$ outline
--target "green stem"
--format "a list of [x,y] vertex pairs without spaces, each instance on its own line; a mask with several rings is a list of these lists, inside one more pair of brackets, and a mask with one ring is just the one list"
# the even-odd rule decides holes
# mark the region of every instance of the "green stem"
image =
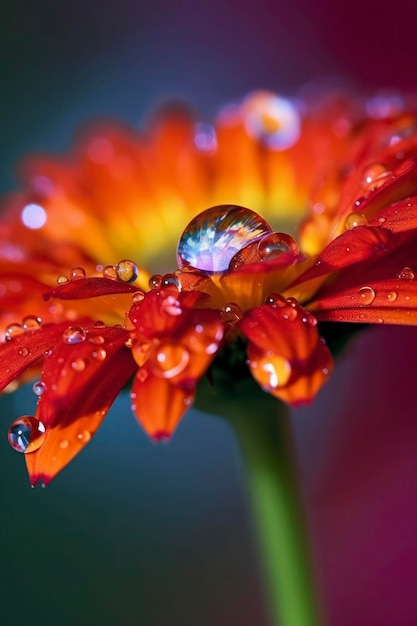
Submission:
[[310,556],[310,551],[295,458],[291,425],[287,416],[285,405],[260,389],[252,379],[248,378],[237,381],[221,372],[215,372],[214,388],[203,383],[199,386],[198,408],[226,417],[235,431],[245,462],[249,495],[258,538],[271,626],[322,626],[322,621],[316,594],[316,588]]

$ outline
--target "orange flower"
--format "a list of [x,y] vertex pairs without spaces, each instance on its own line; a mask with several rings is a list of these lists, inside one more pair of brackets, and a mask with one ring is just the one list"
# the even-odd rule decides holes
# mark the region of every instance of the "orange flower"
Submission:
[[[33,159],[23,165],[25,190],[6,199],[0,230],[0,318],[5,339],[0,347],[1,388],[42,371],[33,389],[39,398],[35,417],[23,416],[12,425],[8,437],[15,448],[25,451],[31,482],[49,482],[93,436],[115,398],[132,377],[132,409],[145,430],[156,440],[169,437],[194,399],[198,381],[213,368],[223,368],[235,379],[251,374],[263,390],[294,406],[313,399],[332,370],[332,357],[316,323],[331,321],[373,323],[416,324],[417,218],[417,120],[400,100],[355,100],[333,94],[303,105],[265,92],[251,94],[240,103],[222,109],[214,126],[197,122],[188,111],[178,108],[165,111],[151,123],[146,137],[117,126],[105,126],[84,137],[69,160]],[[176,266],[172,251],[180,233]],[[295,227],[303,216],[297,243]]]

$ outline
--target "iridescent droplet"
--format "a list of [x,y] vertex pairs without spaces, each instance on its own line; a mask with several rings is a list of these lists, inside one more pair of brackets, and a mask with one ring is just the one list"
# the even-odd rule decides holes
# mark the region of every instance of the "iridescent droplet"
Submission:
[[172,378],[184,371],[188,364],[189,360],[189,353],[184,346],[167,342],[160,345],[155,355],[156,363],[153,368],[155,374],[164,378]]
[[249,209],[233,205],[221,205],[210,208],[196,216],[185,229],[179,241],[177,251],[177,259],[180,268],[185,268],[190,266],[208,274],[213,274],[227,271],[231,260],[242,248],[259,239],[264,235],[273,231],[265,220],[253,211]]
[[415,278],[415,274],[413,270],[409,267],[404,267],[398,275],[399,278],[401,279],[412,280]]
[[359,289],[358,292],[361,304],[366,305],[371,305],[374,300],[376,295],[374,290],[370,287],[366,286]]
[[115,269],[118,279],[124,282],[128,283],[132,283],[136,281],[139,276],[139,269],[137,265],[133,261],[125,259],[118,262]]
[[45,383],[41,381],[38,381],[33,384],[32,389],[35,395],[40,396],[46,391],[47,387]]
[[16,323],[12,323],[8,325],[7,325],[5,329],[5,341],[9,341],[21,335],[25,332],[25,330],[21,324]]
[[27,315],[22,321],[22,326],[25,331],[34,330],[36,330],[40,328],[42,324],[42,322],[41,318],[36,316],[31,315]]
[[73,280],[83,278],[86,276],[86,272],[85,272],[84,268],[80,267],[75,267],[71,270],[70,274],[70,278]]
[[74,326],[69,326],[64,332],[62,338],[65,344],[75,344],[82,343],[86,338],[86,334],[84,330],[80,327]]
[[358,213],[354,212],[349,215],[348,216],[345,221],[345,228],[348,230],[355,228],[358,226],[365,225],[369,222],[368,221],[366,217],[363,213]]
[[23,453],[30,453],[39,449],[44,442],[46,437],[46,430],[44,424],[35,417],[33,416],[25,415],[15,420],[10,426],[8,432],[8,440],[11,446],[17,451]]

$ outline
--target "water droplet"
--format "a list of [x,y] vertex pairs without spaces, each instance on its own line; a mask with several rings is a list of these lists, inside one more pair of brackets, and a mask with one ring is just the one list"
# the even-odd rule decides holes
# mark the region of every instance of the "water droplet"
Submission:
[[86,430],[83,430],[83,431],[77,434],[77,439],[86,443],[89,441],[90,441],[92,435],[91,435],[90,431]]
[[370,287],[368,286],[364,286],[366,287],[363,287],[358,290],[358,294],[360,299],[360,303],[363,305],[371,305],[374,300],[376,295],[374,290]]
[[398,295],[396,291],[389,291],[387,295],[387,299],[391,302],[393,302],[397,299]]
[[362,185],[367,188],[375,189],[382,185],[388,174],[390,174],[387,169],[386,166],[381,163],[374,163],[367,166],[363,172]]
[[21,335],[25,332],[25,330],[21,324],[16,323],[12,323],[5,327],[5,341],[9,341]]
[[149,280],[149,287],[152,289],[157,289],[161,286],[162,276],[163,275],[158,274],[154,274],[156,275],[151,276]]
[[133,294],[132,299],[133,303],[136,304],[140,303],[144,298],[145,296],[143,292],[142,291],[138,291]]
[[96,336],[89,337],[88,341],[93,344],[96,345],[101,345],[106,342],[105,341],[104,337],[100,335],[96,335]]
[[118,276],[117,272],[114,266],[110,265],[103,267],[103,277],[114,280],[117,280]]
[[296,242],[292,237],[283,233],[271,233],[262,237],[258,244],[258,250],[261,261],[273,261],[284,253],[292,251],[296,252],[298,249]]
[[59,447],[62,449],[65,449],[69,447],[69,442],[66,438],[59,443]]
[[412,280],[415,278],[415,274],[413,270],[409,267],[404,267],[398,275],[399,278],[402,279]]
[[378,219],[378,223],[381,225],[385,223],[386,221],[386,217],[382,216],[381,215]]
[[28,356],[30,352],[28,348],[26,347],[20,347],[18,350],[18,352],[19,356],[24,357]]
[[78,372],[80,372],[84,371],[86,367],[86,363],[84,359],[82,358],[75,358],[71,363],[71,365],[72,369]]
[[40,396],[46,391],[47,387],[45,383],[41,381],[38,381],[34,383],[32,389],[35,395]]
[[176,290],[181,291],[181,284],[178,278],[173,274],[167,274],[162,277],[162,278],[160,286],[164,288],[174,287]]
[[255,377],[264,390],[270,391],[286,384],[290,378],[292,370],[290,362],[285,358],[278,356],[273,356],[269,357],[264,357],[250,364],[254,373]]
[[58,285],[66,284],[68,281],[68,277],[64,275],[59,275],[56,280],[57,280]]
[[286,300],[284,297],[277,293],[273,293],[271,294],[265,298],[265,304],[271,305],[272,306],[276,308],[285,306],[286,302]]
[[103,348],[98,348],[92,352],[92,358],[96,360],[97,361],[103,361],[106,359],[107,355],[107,353],[105,349]]
[[23,329],[26,331],[33,330],[38,330],[41,326],[42,322],[41,318],[36,316],[30,315],[29,315],[25,317],[24,318],[22,322]]
[[190,266],[208,274],[212,274],[227,271],[234,255],[247,245],[257,240],[264,235],[272,232],[270,227],[264,219],[251,210],[236,205],[221,205],[210,208],[196,216],[185,229],[179,241],[177,251],[177,258],[180,269]]
[[86,338],[86,334],[84,330],[80,327],[74,326],[69,326],[64,332],[62,338],[65,344],[77,344],[83,342]]
[[172,378],[184,371],[188,364],[189,360],[189,353],[186,348],[179,344],[165,342],[160,345],[155,354],[156,363],[154,363],[153,368],[154,373],[164,378]]
[[284,313],[283,314],[283,318],[289,321],[293,321],[297,318],[298,314],[297,308],[291,306],[287,306]]
[[234,324],[238,322],[243,318],[243,314],[242,310],[238,304],[234,303],[229,303],[222,309],[221,314],[222,322],[230,324]]
[[288,148],[296,143],[300,134],[300,120],[298,112],[290,100],[267,91],[257,91],[248,95],[243,102],[243,111],[245,127],[248,134],[263,143],[269,148],[273,150],[283,150]]
[[132,261],[127,259],[119,261],[115,267],[115,269],[118,279],[124,282],[129,283],[134,283],[139,276],[139,269],[137,265]]
[[353,212],[346,218],[345,223],[345,228],[348,230],[355,228],[358,226],[364,225],[368,223],[368,221],[366,217],[363,213],[357,213]]
[[30,453],[39,449],[44,442],[46,437],[46,430],[44,425],[36,417],[25,415],[15,420],[10,426],[8,432],[8,440],[11,446],[17,451],[23,453]]
[[85,270],[81,267],[75,267],[71,270],[70,274],[70,278],[73,280],[83,278],[87,275],[86,274]]

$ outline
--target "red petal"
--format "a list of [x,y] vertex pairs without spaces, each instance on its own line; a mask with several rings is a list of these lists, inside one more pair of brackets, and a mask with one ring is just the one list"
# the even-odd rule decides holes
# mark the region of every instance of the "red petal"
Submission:
[[94,434],[109,408],[122,388],[137,368],[131,356],[131,352],[124,346],[127,336],[126,331],[121,328],[91,327],[86,329],[86,340],[80,343],[72,344],[59,343],[50,357],[46,359],[42,375],[42,381],[47,388],[39,400],[36,416],[47,428],[47,437],[45,443],[36,451],[26,456],[26,460],[31,483],[35,484],[40,480],[47,484],[84,446]]
[[297,404],[309,401],[314,397],[326,380],[332,367],[332,356],[318,334],[315,319],[300,306],[291,300],[286,302],[277,301],[277,305],[263,305],[250,310],[240,324],[241,331],[249,338],[248,354],[250,368],[254,377],[263,389],[286,402]]
[[109,279],[104,277],[94,277],[90,278],[80,278],[71,280],[66,283],[59,286],[45,294],[44,297],[47,300],[51,298],[57,298],[65,300],[83,299],[101,296],[129,293],[134,293],[138,291],[138,287],[132,284],[126,283],[121,281]]
[[170,437],[193,400],[195,393],[195,385],[175,385],[164,379],[151,374],[145,366],[139,372],[135,379],[132,389],[132,408],[139,422],[151,438],[158,440]]

